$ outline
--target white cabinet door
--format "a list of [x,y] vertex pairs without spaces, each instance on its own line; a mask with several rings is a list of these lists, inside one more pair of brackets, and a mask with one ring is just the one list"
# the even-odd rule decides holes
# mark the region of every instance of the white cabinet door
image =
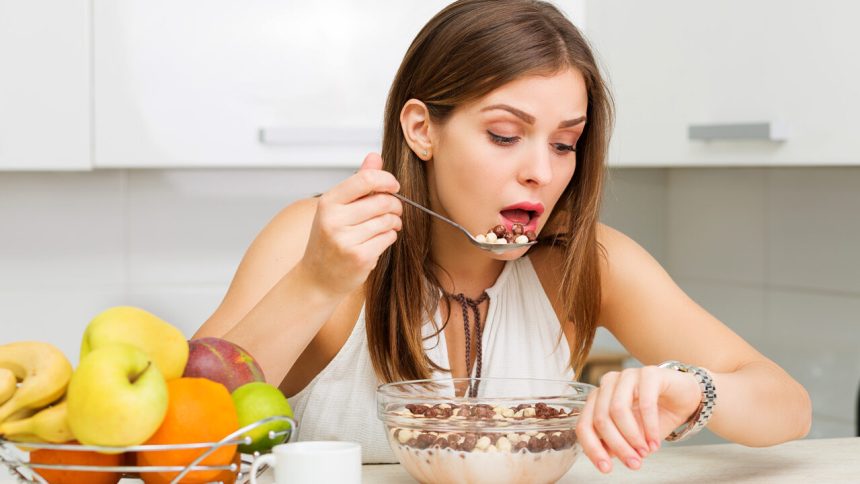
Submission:
[[[731,165],[831,165],[860,164],[860,140],[857,114],[860,109],[860,31],[857,27],[860,3],[837,0],[722,0],[714,2],[686,0],[589,0],[587,4],[587,32],[610,78],[617,105],[617,120],[609,162],[624,166]],[[737,138],[745,136],[759,137],[749,123],[770,123],[787,131],[784,141]],[[716,133],[720,139],[705,141],[690,138],[689,126],[704,125],[704,133]]]
[[447,1],[405,2],[395,0],[302,2],[266,0],[184,0],[95,0],[95,160],[98,167],[218,166],[358,166],[367,152],[379,150],[385,96],[401,59],[416,33]]
[[81,170],[91,168],[91,137],[90,38],[91,12],[89,0],[0,0],[0,170]]

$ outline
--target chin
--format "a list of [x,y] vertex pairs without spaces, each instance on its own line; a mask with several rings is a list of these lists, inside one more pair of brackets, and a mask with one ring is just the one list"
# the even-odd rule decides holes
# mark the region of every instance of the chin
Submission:
[[515,260],[524,256],[528,254],[529,247],[525,247],[517,250],[508,251],[502,254],[498,254],[491,252],[484,251],[487,256],[495,260],[508,261]]

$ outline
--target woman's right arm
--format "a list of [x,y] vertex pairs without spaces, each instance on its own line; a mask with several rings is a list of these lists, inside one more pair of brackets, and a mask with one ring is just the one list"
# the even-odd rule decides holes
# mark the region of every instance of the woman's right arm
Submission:
[[209,336],[221,337],[240,345],[251,353],[262,367],[269,383],[278,386],[300,355],[346,296],[364,282],[383,251],[393,243],[401,226],[402,204],[388,193],[399,191],[399,184],[391,174],[381,170],[382,160],[377,154],[370,154],[364,161],[361,170],[317,199],[301,201],[286,208],[258,235],[243,258],[225,297],[220,306],[195,334],[194,338]]

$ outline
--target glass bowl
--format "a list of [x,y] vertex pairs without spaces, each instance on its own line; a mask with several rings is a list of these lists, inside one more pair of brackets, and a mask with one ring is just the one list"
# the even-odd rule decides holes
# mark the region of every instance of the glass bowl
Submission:
[[575,433],[576,422],[588,396],[595,386],[571,381],[521,378],[451,378],[447,379],[405,381],[381,385],[377,390],[377,414],[385,426],[390,446],[400,462],[413,478],[423,483],[463,482],[470,483],[485,483],[556,482],[569,470],[582,450]]

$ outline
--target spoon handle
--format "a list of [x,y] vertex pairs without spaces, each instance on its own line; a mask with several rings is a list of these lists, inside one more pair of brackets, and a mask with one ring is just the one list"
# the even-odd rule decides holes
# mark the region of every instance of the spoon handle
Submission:
[[421,210],[450,224],[456,227],[465,233],[472,237],[467,230],[458,224],[447,218],[397,193],[390,193],[394,196],[402,201],[407,203]]

